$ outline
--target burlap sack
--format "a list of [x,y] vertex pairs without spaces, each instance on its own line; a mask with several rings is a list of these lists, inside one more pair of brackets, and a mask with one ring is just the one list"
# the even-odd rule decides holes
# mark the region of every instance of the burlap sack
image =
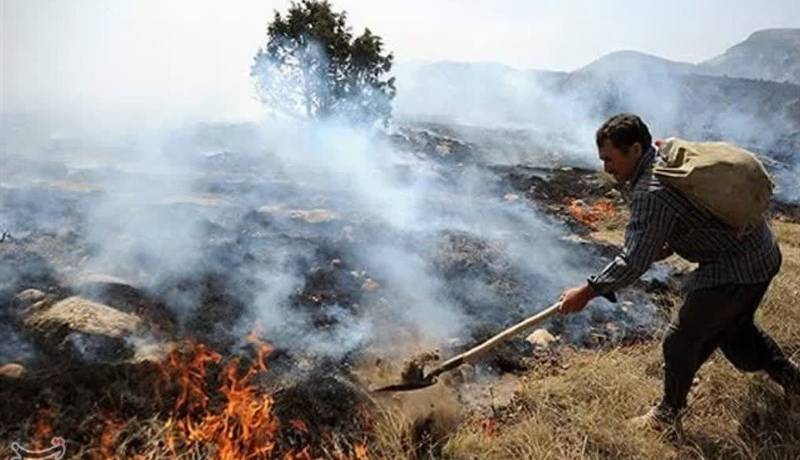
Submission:
[[760,222],[769,205],[774,187],[774,183],[760,161],[750,152],[730,143],[718,142],[692,142],[676,138],[669,138],[659,150],[659,156],[654,167],[654,174],[684,193],[696,203],[703,206],[726,223],[741,233]]

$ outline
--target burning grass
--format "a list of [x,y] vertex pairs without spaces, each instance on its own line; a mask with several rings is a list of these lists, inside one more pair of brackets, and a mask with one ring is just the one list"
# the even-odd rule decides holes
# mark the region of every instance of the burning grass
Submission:
[[[373,401],[350,374],[350,355],[334,362],[302,362],[288,350],[275,351],[255,334],[248,337],[249,345],[241,349],[213,342],[215,326],[237,317],[247,302],[227,297],[223,276],[179,283],[172,294],[198,293],[198,303],[210,307],[187,324],[199,342],[180,342],[162,361],[115,364],[84,362],[57,362],[27,369],[24,376],[0,381],[0,396],[8,406],[0,414],[0,441],[25,440],[28,447],[52,448],[54,436],[63,436],[69,456],[84,458],[286,458],[380,459],[467,458],[797,458],[800,420],[779,398],[774,388],[758,377],[741,377],[719,358],[703,369],[689,418],[690,443],[677,449],[646,434],[631,432],[623,426],[623,420],[642,411],[658,397],[661,359],[658,342],[640,333],[624,347],[577,351],[564,347],[544,359],[527,348],[511,348],[506,362],[502,350],[484,364],[506,374],[519,388],[512,403],[496,402],[493,379],[475,382],[475,369],[454,384],[443,382],[417,393]],[[488,310],[507,322],[509,313],[500,307],[518,303],[526,294],[504,254],[504,247],[464,233],[444,233],[434,265],[455,292],[481,283],[498,291],[497,308],[487,308],[486,300],[461,299],[460,303],[484,316]],[[334,319],[324,316],[324,306],[335,305],[357,310],[389,292],[336,251],[309,259],[306,282],[292,297],[292,305],[314,317],[314,327],[329,328]],[[606,196],[610,186],[588,172],[565,170],[553,180],[524,182],[526,197],[534,197],[585,230],[620,232],[627,214]],[[800,225],[777,222],[787,260],[762,312],[768,329],[797,356],[800,343],[795,325],[800,315],[793,306],[800,276]],[[43,290],[57,284],[46,270],[29,274]],[[474,389],[489,394],[487,403],[470,412]],[[422,373],[424,361],[410,361],[403,373],[407,377]],[[613,324],[616,317],[599,315],[603,325]],[[555,320],[550,329],[555,335],[564,325]],[[524,358],[526,366],[500,366]],[[657,295],[672,296],[667,288]]]
[[[213,458],[222,460],[276,458],[297,460],[324,457],[342,459],[368,459],[366,440],[359,437],[361,433],[346,436],[344,429],[334,432],[314,420],[278,416],[281,404],[298,404],[281,392],[273,392],[264,380],[268,374],[267,363],[272,347],[252,333],[248,338],[254,349],[250,355],[225,357],[203,343],[187,342],[176,348],[161,363],[146,363],[141,368],[121,372],[117,369],[92,381],[86,380],[72,392],[92,394],[76,401],[69,399],[73,393],[48,394],[46,389],[31,387],[32,402],[41,404],[41,408],[17,434],[22,439],[31,439],[26,448],[45,449],[55,434],[67,438],[67,450],[78,457],[103,459],[118,458],[154,459],[169,458]],[[346,401],[352,408],[357,406],[356,401]],[[39,381],[38,385],[47,386],[47,381]],[[125,376],[132,379],[126,387]],[[288,413],[302,413],[289,408]],[[310,406],[314,401],[303,401]],[[16,394],[24,393],[18,388]]]
[[610,199],[600,199],[592,204],[587,204],[585,201],[578,199],[567,200],[567,211],[572,218],[594,231],[598,229],[598,223],[605,220],[612,218],[616,215],[616,206]]
[[[196,449],[200,446],[211,446],[219,459],[257,458],[272,455],[276,448],[276,437],[280,424],[272,414],[273,399],[271,395],[259,392],[253,382],[254,377],[267,370],[263,359],[270,350],[269,345],[258,343],[259,347],[257,361],[242,372],[239,358],[233,358],[226,364],[222,373],[222,382],[215,391],[207,386],[207,368],[211,365],[219,365],[222,359],[220,355],[199,344],[193,347],[188,354],[182,355],[177,352],[171,354],[167,365],[162,367],[164,383],[177,382],[179,393],[170,419],[166,422],[171,429],[168,434],[167,443],[171,452]],[[215,396],[221,396],[221,401],[214,407],[211,399]]]

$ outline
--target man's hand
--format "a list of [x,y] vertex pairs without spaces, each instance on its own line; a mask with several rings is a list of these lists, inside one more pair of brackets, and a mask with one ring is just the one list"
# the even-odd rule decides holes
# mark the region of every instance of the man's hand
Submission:
[[585,285],[569,289],[563,292],[559,300],[561,303],[560,314],[566,314],[575,313],[584,309],[588,302],[598,295],[587,283]]

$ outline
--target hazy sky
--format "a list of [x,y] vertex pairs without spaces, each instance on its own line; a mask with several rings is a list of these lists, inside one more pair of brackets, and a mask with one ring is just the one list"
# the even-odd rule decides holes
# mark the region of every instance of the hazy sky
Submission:
[[[250,95],[252,87],[248,74],[252,57],[265,38],[265,26],[275,9],[284,11],[289,1],[261,0],[212,1],[208,0],[0,0],[2,47],[2,111],[64,112],[150,119],[155,123],[193,116],[218,119],[234,119],[252,115],[257,107]],[[398,61],[423,60],[494,61],[514,66],[571,71],[608,52],[629,48],[676,60],[695,62],[717,55],[755,30],[770,27],[800,27],[800,0],[752,1],[748,0],[606,1],[546,1],[498,0],[494,1],[416,0],[396,1],[334,0],[334,8],[346,10],[357,33],[366,25],[383,38]]]

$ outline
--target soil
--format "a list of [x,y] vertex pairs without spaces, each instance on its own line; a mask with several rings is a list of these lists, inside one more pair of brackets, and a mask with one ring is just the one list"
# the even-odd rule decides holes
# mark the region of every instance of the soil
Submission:
[[410,384],[417,383],[425,382],[425,366],[440,359],[440,354],[436,351],[426,351],[417,354],[409,358],[404,362],[401,374],[401,382]]

